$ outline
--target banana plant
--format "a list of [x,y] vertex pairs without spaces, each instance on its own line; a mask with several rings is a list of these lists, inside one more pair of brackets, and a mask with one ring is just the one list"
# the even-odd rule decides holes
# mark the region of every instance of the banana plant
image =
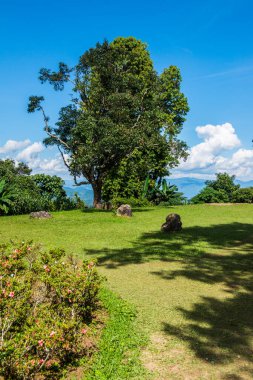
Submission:
[[0,216],[1,214],[2,213],[7,214],[9,210],[9,207],[13,202],[14,193],[10,191],[6,190],[6,184],[5,180],[1,180],[0,183]]
[[171,204],[176,204],[176,203],[180,204],[184,202],[185,200],[182,193],[178,192],[178,189],[176,185],[171,185],[167,182],[165,178],[161,179],[158,180],[152,188],[150,185],[150,179],[148,175],[145,180],[143,190],[142,197],[147,199],[157,205],[162,202],[168,202]]

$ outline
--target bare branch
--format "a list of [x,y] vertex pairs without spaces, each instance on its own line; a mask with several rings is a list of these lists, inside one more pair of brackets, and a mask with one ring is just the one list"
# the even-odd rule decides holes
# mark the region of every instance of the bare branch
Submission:
[[41,111],[42,111],[45,124],[45,131],[48,135],[49,136],[52,138],[53,138],[59,142],[63,145],[68,149],[70,150],[71,149],[70,146],[56,135],[53,134],[49,131],[48,118],[45,113],[44,109],[41,105],[40,107]]
[[63,153],[60,148],[58,144],[57,147],[60,153],[64,163],[66,167],[70,170],[70,167],[67,162],[65,158]]

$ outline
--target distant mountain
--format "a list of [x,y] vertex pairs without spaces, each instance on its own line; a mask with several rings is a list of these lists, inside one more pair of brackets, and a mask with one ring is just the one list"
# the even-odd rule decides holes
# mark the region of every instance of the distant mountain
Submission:
[[183,193],[185,197],[189,199],[193,197],[194,195],[198,194],[205,185],[205,180],[203,179],[198,179],[192,178],[185,177],[181,178],[177,178],[175,179],[168,178],[167,180],[170,184],[175,185],[178,187],[179,191]]
[[[177,186],[180,192],[181,192],[189,199],[196,195],[202,190],[205,185],[206,179],[199,179],[187,177],[179,178],[176,179],[166,178],[169,183]],[[81,197],[89,207],[93,204],[93,193],[92,189],[90,185],[84,185],[79,187],[73,185],[73,181],[66,180],[64,188],[68,196],[73,197],[75,192]],[[236,180],[235,183],[240,184],[241,188],[249,187],[253,187],[253,180],[249,181],[244,181]]]
[[[88,206],[92,206],[93,202],[93,193],[92,189],[90,185],[77,186],[73,186],[69,185],[71,186],[64,186],[64,189],[69,197],[73,197],[75,193],[77,193],[81,199],[85,201],[85,202]],[[67,182],[66,180],[65,183]]]
[[[206,180],[204,179],[199,179],[187,177],[182,177],[184,178],[180,178],[174,179],[168,178],[168,182],[177,186],[180,192],[183,192],[185,196],[189,199],[196,195],[197,194],[202,190],[205,185]],[[245,181],[235,180],[235,183],[240,185],[242,188],[249,187],[253,187],[253,180],[251,181]]]

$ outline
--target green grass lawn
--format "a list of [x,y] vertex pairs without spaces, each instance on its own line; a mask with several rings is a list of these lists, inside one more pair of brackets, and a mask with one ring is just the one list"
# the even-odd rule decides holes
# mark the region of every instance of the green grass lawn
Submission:
[[[253,379],[253,205],[214,206],[199,205],[168,208],[156,208],[136,210],[132,219],[114,217],[110,212],[86,211],[72,211],[55,213],[52,220],[30,220],[28,216],[0,217],[0,240],[4,242],[10,239],[30,239],[41,243],[46,247],[64,247],[67,253],[76,253],[81,257],[98,258],[99,271],[107,277],[109,288],[137,307],[138,313],[138,327],[149,336],[150,342],[142,354],[142,362],[154,375],[154,379]],[[182,216],[183,229],[180,233],[167,235],[160,232],[160,227],[169,212],[177,212]]]

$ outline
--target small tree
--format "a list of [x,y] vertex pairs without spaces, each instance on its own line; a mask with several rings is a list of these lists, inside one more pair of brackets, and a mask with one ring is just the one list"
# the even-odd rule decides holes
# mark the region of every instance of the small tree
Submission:
[[191,203],[196,203],[194,204],[203,203],[225,203],[229,202],[229,198],[227,194],[224,190],[220,189],[221,190],[215,190],[214,188],[206,186],[205,188],[200,191],[200,193],[195,196],[191,199]]
[[233,175],[230,176],[228,173],[224,172],[225,173],[216,173],[216,179],[212,181],[206,181],[207,188],[208,187],[210,187],[217,191],[222,190],[227,194],[229,201],[232,201],[232,196],[233,192],[240,188],[240,185],[236,185],[234,182],[235,180],[235,176]]
[[224,172],[225,173],[216,173],[216,179],[211,181],[205,181],[206,186],[200,191],[200,193],[191,199],[191,203],[220,203],[233,202],[233,195],[241,186],[234,183],[235,179],[234,175],[230,176],[229,174]]
[[54,203],[56,207],[56,209],[60,209],[62,204],[67,201],[67,195],[64,189],[63,190],[64,181],[59,177],[54,175],[54,176],[47,175],[43,174],[37,174],[32,176],[32,178],[36,184],[39,189],[41,195],[50,202]]
[[[161,162],[163,168],[176,166],[180,157],[186,157],[186,145],[176,138],[182,127],[188,109],[187,100],[180,91],[181,77],[178,68],[174,66],[167,68],[160,76],[155,72],[146,45],[132,37],[126,38],[119,37],[112,42],[98,43],[95,48],[90,49],[83,54],[75,67],[70,69],[63,63],[59,63],[59,70],[55,72],[44,68],[40,70],[39,78],[42,83],[49,82],[57,92],[63,90],[66,82],[72,82],[74,94],[71,104],[61,109],[59,115],[59,119],[54,128],[50,127],[48,118],[42,105],[43,97],[34,96],[30,97],[28,112],[42,111],[45,124],[45,130],[48,136],[44,141],[46,145],[57,145],[65,164],[74,178],[76,185],[80,185],[90,183],[93,189],[95,207],[101,202],[103,185],[115,169],[119,168],[123,159],[130,158],[137,150],[149,157],[149,162]],[[78,177],[86,180],[78,182]],[[153,158],[150,157],[153,150]]]

